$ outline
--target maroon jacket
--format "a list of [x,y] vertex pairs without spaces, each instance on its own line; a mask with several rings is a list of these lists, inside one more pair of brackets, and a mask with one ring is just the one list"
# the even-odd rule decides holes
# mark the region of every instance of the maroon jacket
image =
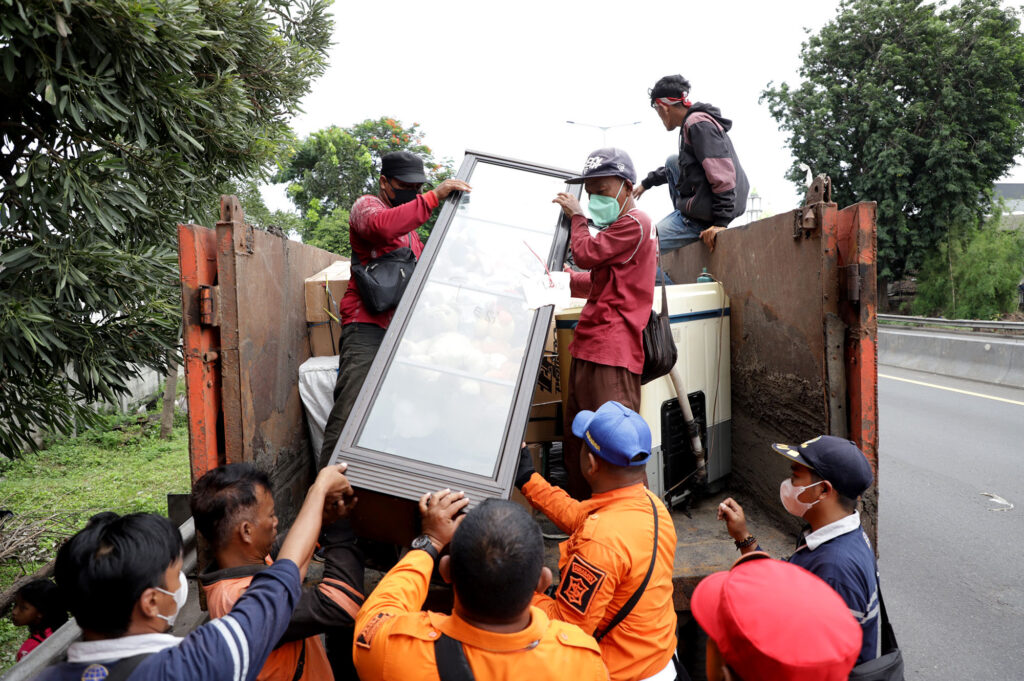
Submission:
[[[377,196],[365,195],[356,200],[350,212],[350,243],[354,254],[361,264],[404,246],[410,247],[418,260],[424,246],[415,230],[427,222],[439,202],[433,190],[417,196],[414,200],[396,207],[389,207]],[[339,304],[339,308],[343,325],[357,322],[375,324],[386,329],[394,313],[394,308],[375,315],[365,308],[354,278],[349,284]]]
[[571,274],[570,286],[573,297],[587,297],[570,349],[572,357],[610,366],[623,367],[635,374],[642,374],[644,359],[642,332],[648,321],[653,303],[656,267],[657,239],[649,216],[637,209],[633,209],[592,237],[585,216],[577,215],[571,219],[571,248],[576,265],[591,271]]

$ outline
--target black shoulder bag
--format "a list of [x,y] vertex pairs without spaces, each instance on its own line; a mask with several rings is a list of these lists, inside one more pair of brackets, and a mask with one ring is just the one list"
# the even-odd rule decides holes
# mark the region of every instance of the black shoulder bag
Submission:
[[650,580],[655,564],[657,555],[659,532],[659,517],[657,508],[652,497],[647,494],[654,514],[654,544],[648,569],[643,581],[629,599],[603,629],[596,629],[593,634],[594,639],[599,643],[606,635],[626,618],[634,608],[643,594]]
[[879,632],[881,639],[881,656],[855,666],[849,676],[850,681],[904,681],[904,664],[901,651],[898,647],[895,635],[887,614],[876,572],[876,582],[878,586],[878,594],[881,618]]
[[411,247],[411,231],[408,236],[409,246],[404,246],[372,259],[365,266],[360,263],[353,248],[352,256],[351,275],[357,285],[358,292],[363,303],[371,312],[378,314],[397,306],[408,284],[416,264],[416,257]]
[[[666,375],[672,370],[677,360],[678,351],[672,336],[667,300],[667,294],[664,281],[665,274],[662,269],[662,304],[660,313],[656,313],[652,308],[648,322],[642,333],[644,356],[644,362],[640,384],[644,384]],[[658,266],[661,270],[660,250],[658,256]]]

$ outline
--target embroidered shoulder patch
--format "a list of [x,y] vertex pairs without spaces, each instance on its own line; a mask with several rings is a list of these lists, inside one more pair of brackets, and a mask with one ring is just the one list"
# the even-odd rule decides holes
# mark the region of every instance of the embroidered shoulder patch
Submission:
[[393,614],[389,613],[378,613],[365,625],[356,638],[355,644],[362,648],[366,649],[370,648],[374,637],[379,629]]
[[585,615],[593,596],[599,589],[606,577],[606,572],[589,563],[578,555],[574,555],[566,567],[565,574],[557,593],[557,597],[581,615]]

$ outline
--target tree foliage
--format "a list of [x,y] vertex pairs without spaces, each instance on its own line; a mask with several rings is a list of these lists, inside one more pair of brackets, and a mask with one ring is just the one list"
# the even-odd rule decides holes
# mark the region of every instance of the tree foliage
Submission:
[[231,178],[251,176],[267,166],[290,136],[286,120],[323,69],[333,23],[325,13],[330,0],[254,0],[234,4],[205,0],[89,0],[0,0],[0,451],[15,452],[30,444],[32,430],[66,430],[77,420],[91,418],[87,403],[121,394],[140,365],[163,369],[167,351],[176,345],[180,319],[175,223],[193,221],[217,201],[217,187]]
[[1016,11],[1001,8],[998,0],[965,0],[949,7],[917,0],[843,0],[836,17],[802,45],[801,84],[770,86],[761,94],[783,130],[790,132],[789,143],[796,159],[788,177],[800,186],[802,175],[796,164],[805,162],[817,173],[829,173],[838,202],[878,201],[880,275],[897,277],[919,264],[953,226],[977,226],[990,207],[993,182],[1005,173],[1024,144],[1024,41]]
[[1024,273],[1024,232],[1000,229],[1000,219],[998,214],[978,229],[967,230],[962,234],[952,234],[940,243],[934,252],[926,258],[917,278],[917,293],[913,305],[914,314],[944,316],[948,318],[994,319],[1017,308],[1018,296],[1017,287]]
[[[348,209],[363,194],[376,194],[382,156],[393,151],[405,150],[416,154],[424,160],[429,186],[435,186],[452,175],[451,160],[437,161],[423,141],[423,134],[416,123],[408,127],[392,118],[383,117],[379,119],[369,119],[347,128],[333,126],[313,133],[299,143],[274,179],[278,182],[288,182],[287,193],[303,219],[299,232],[304,242],[347,256],[351,254],[348,238]],[[427,237],[434,221],[434,217],[420,231],[422,237]]]

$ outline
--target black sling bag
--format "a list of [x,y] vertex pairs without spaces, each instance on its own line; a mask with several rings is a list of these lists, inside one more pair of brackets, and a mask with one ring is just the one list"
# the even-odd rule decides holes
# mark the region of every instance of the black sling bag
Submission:
[[595,630],[593,636],[598,643],[615,627],[625,619],[636,605],[643,594],[650,580],[656,562],[659,533],[659,516],[653,499],[648,493],[648,497],[654,514],[654,545],[651,560],[646,574],[643,581],[629,599],[607,625],[602,629]]

